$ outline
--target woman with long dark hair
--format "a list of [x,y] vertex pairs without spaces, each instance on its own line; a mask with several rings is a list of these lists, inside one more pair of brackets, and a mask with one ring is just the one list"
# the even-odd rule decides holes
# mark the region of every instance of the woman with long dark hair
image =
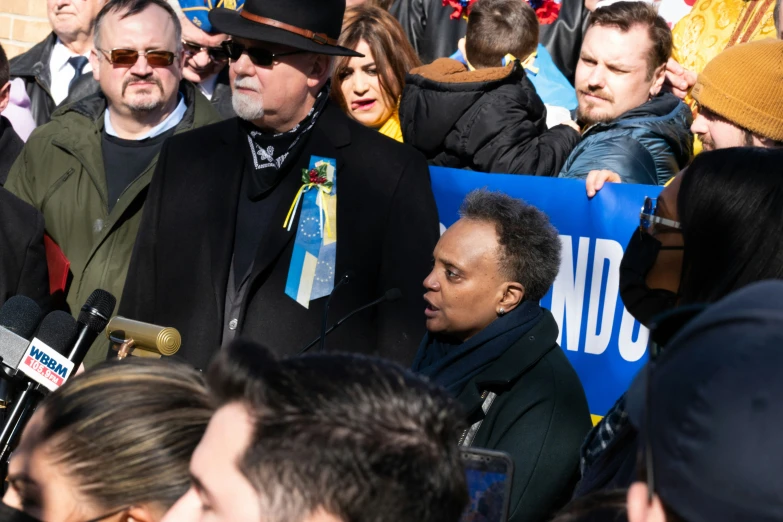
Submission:
[[[646,198],[640,217],[640,225],[629,241],[620,268],[620,293],[627,311],[646,326],[654,325],[658,316],[674,308],[717,301],[729,294],[754,282],[770,279],[783,279],[783,149],[729,148],[702,153],[661,192],[657,199]],[[582,480],[577,488],[576,497],[607,490],[628,487],[636,477],[637,432],[627,421],[624,395],[588,436],[581,454]],[[659,336],[656,341],[666,344]]]

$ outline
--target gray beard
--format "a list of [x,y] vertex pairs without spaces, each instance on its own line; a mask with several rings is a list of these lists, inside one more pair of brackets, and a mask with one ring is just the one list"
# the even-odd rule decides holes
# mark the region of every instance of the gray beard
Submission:
[[234,92],[232,96],[232,107],[237,116],[246,121],[254,121],[263,118],[264,114],[264,109],[262,103],[242,94]]

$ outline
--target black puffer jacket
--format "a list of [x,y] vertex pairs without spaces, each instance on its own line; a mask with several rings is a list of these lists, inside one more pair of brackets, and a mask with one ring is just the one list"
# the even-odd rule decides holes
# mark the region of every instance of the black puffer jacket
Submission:
[[470,72],[459,62],[445,58],[414,70],[408,75],[400,106],[400,117],[404,141],[424,153],[431,165],[475,170],[483,172],[526,174],[556,176],[573,148],[579,143],[579,132],[563,124],[546,130],[546,108],[518,62],[502,68],[483,69]]
[[[24,53],[10,60],[10,78],[20,78],[24,80],[27,93],[31,101],[31,110],[33,118],[38,126],[48,123],[52,114],[57,107],[50,93],[51,79],[49,64],[52,51],[57,40],[56,33],[51,33],[47,38]],[[78,78],[69,95],[60,105],[66,105],[99,91],[99,85],[94,79],[92,73],[84,73]]]
[[[459,39],[465,36],[467,24],[464,19],[450,19],[453,8],[443,5],[443,0],[395,0],[389,11],[399,20],[409,40],[424,63],[429,63],[438,58],[451,56],[456,50]],[[540,25],[539,42],[547,48],[555,64],[573,85],[576,65],[578,60],[584,29],[589,12],[584,6],[584,0],[562,0],[558,19],[552,23]]]

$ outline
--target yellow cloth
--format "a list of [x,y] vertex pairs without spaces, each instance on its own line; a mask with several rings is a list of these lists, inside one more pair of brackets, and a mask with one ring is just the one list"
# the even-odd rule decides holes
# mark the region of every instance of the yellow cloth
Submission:
[[[683,67],[696,73],[701,73],[707,63],[726,48],[738,44],[772,37],[776,37],[773,12],[776,0],[696,0],[691,12],[679,21],[672,30],[674,47],[673,56]],[[703,148],[697,136],[694,142],[694,153],[699,154]],[[695,111],[696,105],[690,93],[684,101]]]
[[[691,12],[677,23],[672,30],[674,46],[673,56],[683,67],[696,73],[700,73],[709,61],[726,48],[737,44],[776,36],[773,13],[775,0],[697,0]],[[692,105],[690,96],[688,102]]]
[[380,127],[379,132],[384,135],[402,143],[403,141],[403,137],[400,123],[399,119],[399,115],[396,110],[389,119]]

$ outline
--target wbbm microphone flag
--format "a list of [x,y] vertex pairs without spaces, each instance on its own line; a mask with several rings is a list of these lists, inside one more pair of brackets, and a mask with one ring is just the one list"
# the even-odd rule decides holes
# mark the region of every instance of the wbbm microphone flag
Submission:
[[433,190],[438,208],[442,231],[457,220],[459,205],[469,192],[478,188],[501,191],[535,206],[547,214],[561,236],[562,252],[560,272],[553,286],[541,302],[542,306],[551,310],[560,328],[559,342],[582,380],[592,414],[604,415],[625,390],[646,359],[648,332],[625,310],[619,295],[619,267],[625,246],[639,223],[639,212],[645,196],[657,197],[662,188],[654,186],[608,184],[592,199],[587,199],[584,181],[541,177],[483,173],[432,167],[431,172]]

